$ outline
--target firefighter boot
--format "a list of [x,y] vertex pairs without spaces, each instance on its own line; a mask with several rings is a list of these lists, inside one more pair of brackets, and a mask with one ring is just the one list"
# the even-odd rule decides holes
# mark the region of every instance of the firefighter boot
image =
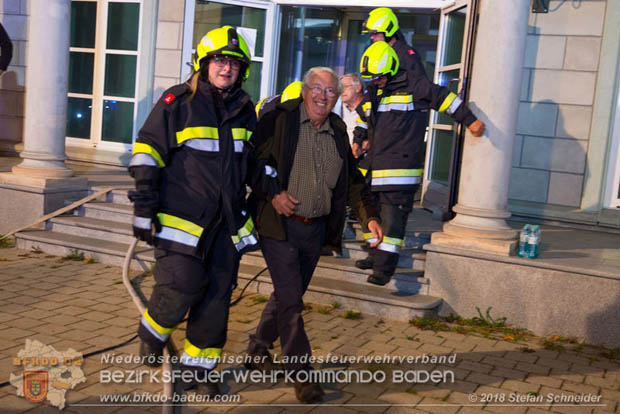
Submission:
[[154,368],[160,367],[163,361],[163,343],[160,348],[142,340],[141,342],[139,352],[144,364],[149,367]]
[[377,285],[383,286],[390,282],[391,276],[384,275],[375,273],[372,274],[367,277],[367,282],[370,283]]
[[364,259],[356,260],[355,265],[356,267],[363,270],[372,269],[374,265],[374,260],[373,256],[370,255]]

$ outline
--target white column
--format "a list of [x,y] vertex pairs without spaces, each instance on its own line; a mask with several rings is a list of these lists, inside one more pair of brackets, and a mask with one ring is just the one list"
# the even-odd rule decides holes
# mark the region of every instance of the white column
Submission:
[[470,97],[470,106],[478,118],[485,122],[487,129],[483,137],[477,139],[468,132],[465,138],[459,186],[459,198],[454,210],[457,214],[454,219],[444,225],[443,232],[433,234],[432,243],[509,255],[516,241],[516,232],[509,227],[505,220],[511,215],[507,210],[508,190],[513,147],[516,129],[529,14],[530,0],[480,0],[478,29],[474,56]]
[[71,9],[71,0],[30,0],[29,8],[27,65],[26,74],[26,111],[24,137],[24,150],[19,154],[24,160],[11,171],[17,175],[25,175],[30,177],[55,178],[73,176],[73,171],[65,165],[65,135],[68,83]]

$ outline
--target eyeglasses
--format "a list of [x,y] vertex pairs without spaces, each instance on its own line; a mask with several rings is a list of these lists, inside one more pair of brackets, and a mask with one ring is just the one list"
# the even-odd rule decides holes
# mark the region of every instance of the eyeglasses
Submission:
[[215,56],[212,60],[218,68],[222,68],[226,66],[228,64],[230,64],[231,69],[235,70],[239,70],[241,66],[241,62],[238,60],[234,58],[225,56]]
[[329,87],[324,89],[317,85],[315,85],[311,87],[305,86],[311,90],[313,96],[321,96],[324,92],[327,97],[332,98],[333,98],[337,96],[337,89]]

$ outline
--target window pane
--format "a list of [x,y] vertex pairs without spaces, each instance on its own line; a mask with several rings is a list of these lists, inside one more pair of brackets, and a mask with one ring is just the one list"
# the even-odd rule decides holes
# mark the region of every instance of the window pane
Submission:
[[75,98],[68,98],[67,118],[66,131],[66,136],[71,137],[87,139],[90,139],[90,127],[91,119],[92,99]]
[[431,180],[447,185],[449,180],[450,164],[453,139],[453,131],[433,130],[433,146],[432,157]]
[[73,1],[71,3],[71,39],[70,46],[74,47],[95,48],[96,19],[97,2]]
[[126,143],[130,144],[132,141],[132,132],[134,112],[134,103],[130,102],[121,102],[113,100],[104,100],[102,135],[102,139],[106,141],[113,142]]
[[106,54],[106,60],[105,75],[104,94],[108,96],[134,97],[135,91],[136,69],[136,56],[128,55],[124,55]]
[[258,102],[260,94],[260,90],[262,74],[262,63],[257,62],[253,62],[251,66],[250,77],[243,84],[243,89],[251,96],[252,100],[255,104]]
[[442,66],[457,64],[461,62],[461,58],[465,27],[465,20],[467,8],[466,7],[450,13],[446,17],[446,29],[444,41],[445,49],[443,52]]
[[360,64],[361,58],[364,52],[372,43],[369,36],[361,33],[363,20],[350,20],[348,25],[347,48],[345,62],[345,73],[359,73]]
[[223,4],[198,0],[195,7],[194,27],[192,47],[195,47],[203,36],[209,31],[222,26],[227,25],[234,27],[244,27],[257,29],[254,56],[263,56],[266,12],[265,9],[254,8]]
[[339,10],[332,8],[318,9],[303,7],[297,7],[283,6],[282,11],[282,23],[278,72],[278,78],[276,90],[280,92],[291,82],[302,79],[304,73],[310,68],[316,66],[326,66],[334,68],[338,65],[337,52],[338,35],[344,14]]
[[138,40],[139,16],[139,3],[109,3],[108,12],[107,45],[107,49],[132,50],[137,50]]
[[70,52],[69,81],[69,92],[78,93],[91,94],[92,92],[93,77],[94,53]]

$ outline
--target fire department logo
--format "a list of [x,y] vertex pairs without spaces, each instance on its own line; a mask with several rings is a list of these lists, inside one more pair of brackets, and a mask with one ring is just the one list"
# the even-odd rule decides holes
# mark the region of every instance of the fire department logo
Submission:
[[23,390],[25,398],[33,402],[42,402],[47,397],[49,379],[47,371],[23,371]]
[[231,41],[234,46],[238,46],[238,39],[234,38],[232,38]]
[[62,410],[65,406],[65,398],[66,392],[74,388],[79,384],[87,380],[81,368],[84,362],[82,354],[72,349],[60,352],[53,348],[38,341],[27,339],[25,348],[21,349],[13,360],[14,367],[22,371],[18,374],[10,373],[10,382],[16,389],[16,394],[36,403],[47,401],[53,406]]

